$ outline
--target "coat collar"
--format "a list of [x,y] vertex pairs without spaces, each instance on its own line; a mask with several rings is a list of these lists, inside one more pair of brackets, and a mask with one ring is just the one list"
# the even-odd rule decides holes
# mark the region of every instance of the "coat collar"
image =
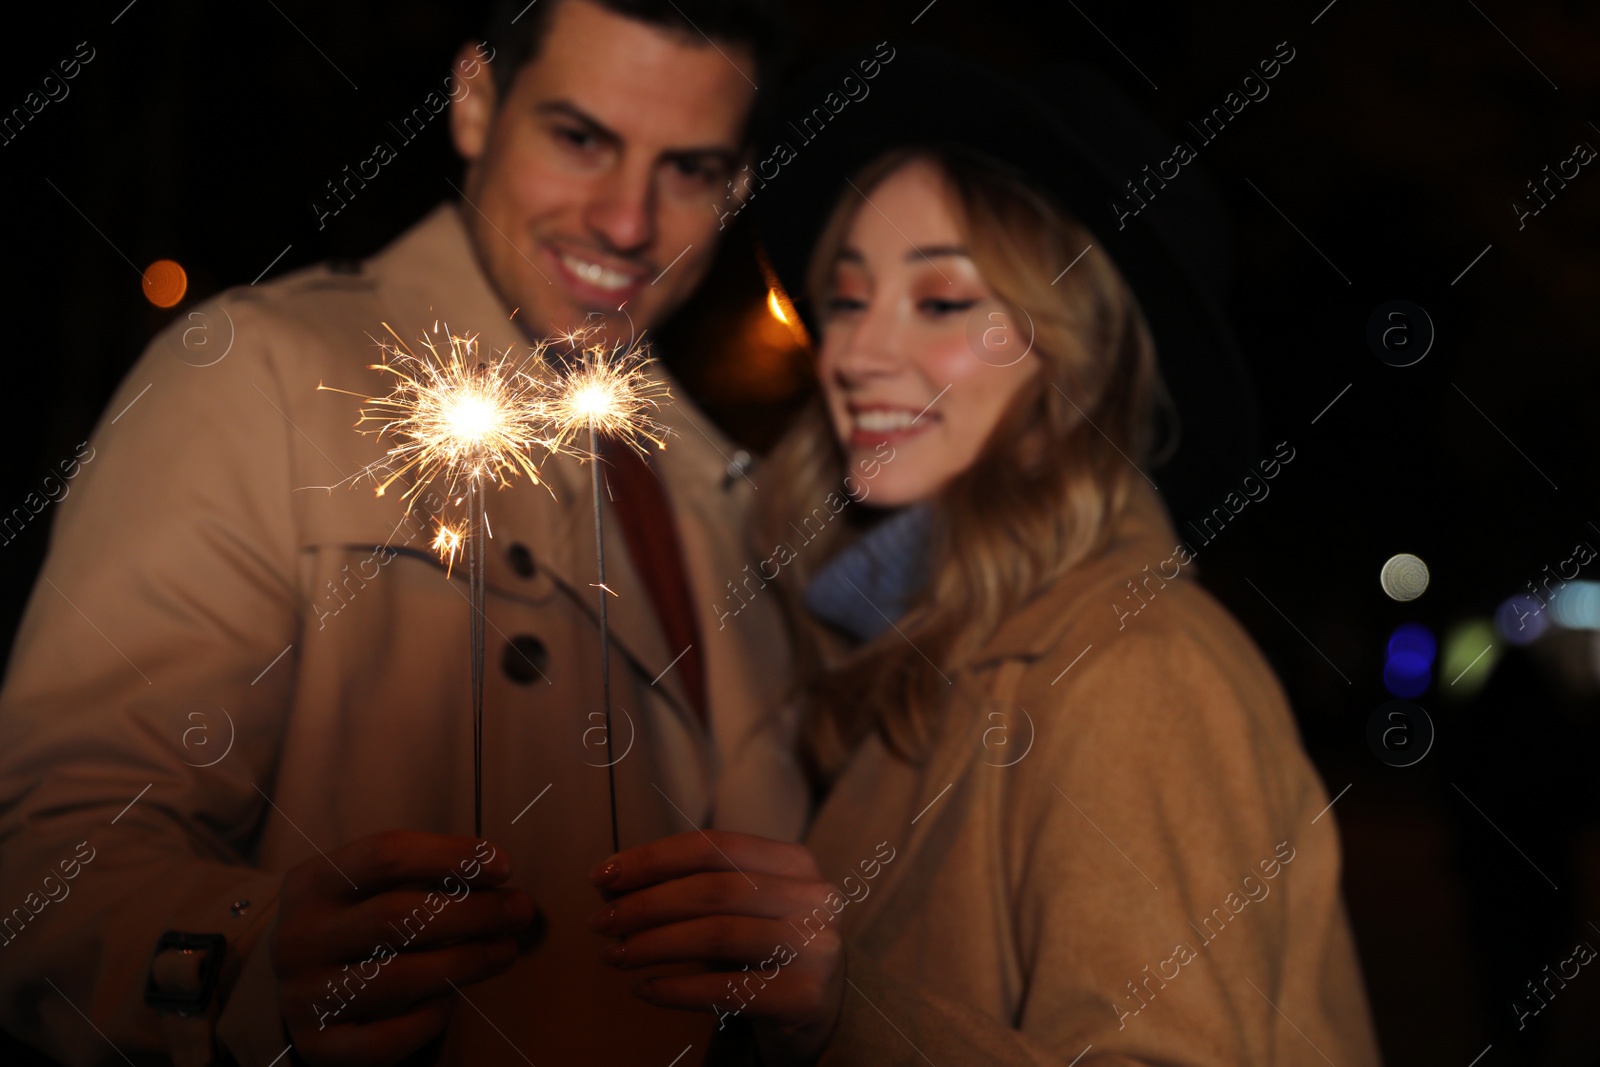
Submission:
[[[369,264],[384,296],[387,324],[409,344],[440,322],[457,331],[476,333],[482,354],[528,349],[529,343],[482,270],[457,206],[443,203]],[[495,593],[516,597],[528,596],[528,582],[510,570],[506,552],[514,542],[531,550],[537,570],[563,588],[598,621],[590,472],[586,465],[567,457],[547,457],[539,466],[544,486],[531,486],[525,478],[488,498],[486,511],[493,531],[486,582]],[[670,488],[668,496],[675,518],[694,511],[702,528],[717,531],[739,531],[749,487],[726,478],[736,449],[692,402],[665,366],[657,361],[649,370],[669,388],[673,399],[663,403],[655,419],[666,430],[667,449],[651,451],[649,466]],[[681,650],[668,648],[643,583],[634,568],[618,517],[609,501],[604,503],[607,585],[619,594],[608,603],[608,618],[614,642],[650,677],[661,677]],[[660,684],[686,721],[698,723],[676,671],[662,676]]]
[[[888,754],[878,734],[868,736],[818,811],[807,840],[825,855],[870,857],[894,810],[908,819],[903,835],[886,843],[910,857],[952,833],[950,820],[961,820],[970,810],[966,791],[993,787],[994,778],[976,772],[983,753],[991,753],[987,735],[998,721],[990,713],[1013,714],[1016,695],[1034,661],[1050,651],[1067,627],[1082,618],[1083,598],[1097,586],[1143,574],[1147,564],[1153,573],[1173,554],[1177,540],[1160,497],[1147,482],[1135,479],[1107,550],[1073,570],[1008,618],[969,668],[953,672],[948,715],[924,764],[915,767]],[[885,864],[874,889],[855,911],[850,929],[864,931],[895,899],[895,892],[914,865],[905,862]],[[885,813],[879,818],[862,819],[862,810]]]

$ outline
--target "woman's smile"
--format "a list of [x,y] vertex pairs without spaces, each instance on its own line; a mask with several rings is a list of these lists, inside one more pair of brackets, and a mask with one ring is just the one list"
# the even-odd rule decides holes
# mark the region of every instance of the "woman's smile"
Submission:
[[880,403],[850,404],[846,406],[852,422],[849,434],[849,446],[859,449],[870,449],[884,442],[899,443],[925,433],[942,421],[938,414],[928,410],[927,404],[920,408],[913,408]]

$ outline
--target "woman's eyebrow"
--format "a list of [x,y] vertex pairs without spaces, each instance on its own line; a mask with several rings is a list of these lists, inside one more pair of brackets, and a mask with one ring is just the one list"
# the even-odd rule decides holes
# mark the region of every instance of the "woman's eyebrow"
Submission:
[[909,262],[919,258],[946,257],[952,256],[957,257],[970,258],[970,253],[961,245],[937,245],[925,248],[914,247],[907,252],[904,258]]
[[[924,248],[913,247],[907,251],[904,258],[907,262],[934,257],[955,257],[970,258],[970,253],[965,247],[957,245],[937,245]],[[865,258],[860,251],[851,247],[842,247],[836,255],[835,260],[857,263],[865,262]]]

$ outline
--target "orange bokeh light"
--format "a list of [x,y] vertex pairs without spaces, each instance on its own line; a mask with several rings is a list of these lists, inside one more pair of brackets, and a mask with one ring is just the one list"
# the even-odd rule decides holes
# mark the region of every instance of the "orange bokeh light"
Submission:
[[806,348],[810,343],[810,338],[797,310],[786,292],[778,285],[769,285],[766,308],[770,318],[786,327],[791,342]]
[[768,307],[773,317],[786,325],[790,324],[791,320],[783,307],[783,303],[776,289],[769,289],[768,300]]
[[145,297],[155,306],[163,308],[173,307],[183,299],[187,288],[187,276],[182,266],[173,260],[163,259],[154,262],[143,272],[143,289]]

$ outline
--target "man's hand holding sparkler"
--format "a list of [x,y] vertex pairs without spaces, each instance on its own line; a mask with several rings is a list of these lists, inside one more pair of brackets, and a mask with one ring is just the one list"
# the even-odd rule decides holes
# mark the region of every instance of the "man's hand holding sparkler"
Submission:
[[277,920],[269,936],[282,1016],[296,1054],[309,1065],[394,1064],[444,1033],[457,1000],[457,989],[505,972],[519,954],[515,935],[532,925],[539,909],[530,895],[504,886],[511,873],[509,853],[477,838],[398,830],[366,836],[294,867],[284,877]]

